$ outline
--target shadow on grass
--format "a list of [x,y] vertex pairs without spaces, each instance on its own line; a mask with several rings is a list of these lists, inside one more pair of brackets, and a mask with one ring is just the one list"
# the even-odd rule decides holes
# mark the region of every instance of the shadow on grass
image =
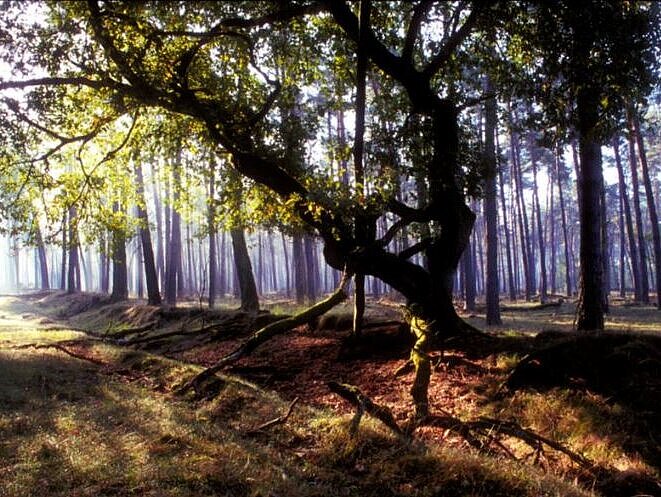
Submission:
[[[503,387],[498,391],[478,386],[489,398],[483,400],[485,404],[492,403],[511,415],[526,416],[526,408],[542,424],[553,426],[552,417],[558,415],[558,425],[563,423],[563,417],[572,420],[565,429],[574,430],[586,440],[602,440],[604,446],[615,445],[632,456],[638,456],[657,471],[661,470],[661,337],[650,334],[613,332],[571,334],[547,331],[535,336],[489,336],[451,341],[451,347],[473,360],[485,359],[490,356],[507,355],[516,359],[513,370],[505,372]],[[517,401],[513,395],[517,391],[529,392],[529,406],[519,405],[519,413],[513,407]]]

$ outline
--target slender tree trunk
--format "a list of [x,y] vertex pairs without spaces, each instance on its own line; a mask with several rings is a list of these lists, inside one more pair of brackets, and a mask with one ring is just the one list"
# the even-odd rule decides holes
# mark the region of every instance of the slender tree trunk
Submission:
[[568,236],[567,219],[563,192],[564,188],[563,178],[565,174],[565,168],[562,156],[562,151],[559,146],[556,151],[556,155],[555,160],[557,168],[557,178],[562,225],[564,246],[565,266],[565,272],[566,294],[568,298],[572,296],[571,271],[572,261],[570,255],[570,245]]
[[241,310],[250,313],[256,313],[259,309],[259,300],[254,276],[243,229],[239,228],[234,228],[230,230],[233,248],[235,267],[239,286],[241,302]]
[[[140,238],[139,228],[137,229],[136,247],[134,255],[135,263],[133,267],[129,261],[128,267],[129,283],[133,281],[135,284],[137,298],[142,300],[144,297],[144,258],[141,258],[142,246],[142,241]],[[130,293],[130,286],[129,291]]]
[[146,203],[143,173],[142,172],[142,166],[137,156],[134,160],[134,171],[136,176],[138,201],[137,210],[137,214],[139,221],[138,232],[141,244],[147,290],[148,300],[148,305],[160,305],[161,301],[156,264],[154,258],[148,215],[146,208]]
[[[530,241],[527,216],[523,198],[522,177],[520,165],[520,156],[518,146],[518,134],[511,128],[510,136],[512,167],[512,171],[515,182],[515,197],[519,222],[520,240],[522,255],[522,263],[525,282],[525,301],[531,301],[534,285],[532,280],[534,268],[531,264],[530,247]],[[510,120],[512,128],[515,125],[512,114],[510,111]]]
[[78,239],[76,223],[77,225],[77,210],[75,206],[69,207],[68,219],[69,233],[68,237],[69,241],[69,255],[67,277],[67,293],[74,293],[79,291],[79,280],[76,276],[78,269]]
[[[126,243],[126,237],[122,228],[114,228],[112,231],[112,245],[113,281],[111,297],[111,301],[121,301],[128,299],[128,281],[127,266]],[[117,213],[121,210],[118,202],[113,202],[113,212]]]
[[628,125],[629,131],[628,135],[629,153],[635,218],[638,242],[638,253],[639,269],[641,288],[640,301],[645,304],[649,303],[649,282],[647,268],[647,255],[644,231],[644,221],[640,201],[640,192],[637,167],[637,160],[635,148],[635,134],[633,130],[633,121],[632,112],[628,111]]
[[264,265],[263,248],[261,231],[257,231],[257,269],[256,280],[257,290],[259,295],[264,295],[263,279],[264,281]]
[[269,251],[270,269],[271,280],[270,282],[273,292],[277,293],[279,289],[279,282],[278,280],[276,258],[275,249],[272,230],[267,232],[268,247]]
[[640,271],[640,267],[638,259],[638,252],[636,244],[631,211],[626,185],[622,163],[619,150],[619,139],[617,136],[613,138],[612,142],[618,174],[619,194],[623,207],[624,213],[624,217],[626,224],[626,231],[628,239],[632,269],[632,278],[634,286],[634,295],[636,301],[642,301],[642,289]]
[[[497,130],[497,111],[495,96],[487,99],[485,106],[485,181],[484,216],[486,224],[487,261],[486,282],[486,317],[487,325],[500,325],[502,321],[500,315],[499,296],[498,261],[498,243],[497,230],[498,226],[497,209],[497,171],[495,141],[495,137]],[[485,94],[492,93],[493,89],[490,79],[487,77],[485,88]]]
[[513,268],[515,284],[517,292],[517,299],[520,294],[520,289],[524,287],[525,283],[522,278],[522,268],[520,265],[521,258],[517,256],[518,250],[517,233],[521,232],[519,218],[517,215],[517,206],[513,166],[510,161],[509,188],[509,196],[510,200],[509,204],[510,218],[512,225],[512,234],[511,238],[512,246]]
[[475,282],[474,261],[471,243],[469,242],[462,256],[462,268],[464,283],[464,311],[469,312],[475,312],[475,301],[476,293]]
[[220,257],[219,264],[220,268],[219,289],[219,294],[223,299],[227,291],[229,285],[228,278],[227,257],[226,236],[226,232],[222,231],[220,243]]
[[609,304],[608,297],[610,293],[610,257],[608,257],[609,248],[608,239],[608,214],[605,193],[605,186],[602,175],[602,183],[600,189],[601,211],[601,232],[602,274],[602,308],[604,313],[609,313]]
[[306,281],[306,295],[309,303],[315,303],[318,293],[318,266],[316,258],[315,242],[313,237],[309,235],[305,235],[303,238],[303,242],[307,272],[306,273],[307,278]]
[[186,275],[184,286],[186,293],[189,295],[196,292],[197,288],[196,273],[195,274],[194,253],[192,244],[191,227],[190,222],[186,222],[186,252],[187,256]]
[[580,89],[577,100],[580,166],[579,188],[581,192],[580,197],[580,214],[581,240],[580,251],[581,273],[581,297],[579,301],[577,323],[577,330],[600,330],[604,329],[602,289],[601,216],[602,211],[600,194],[603,182],[600,145],[594,136],[598,115],[598,103],[599,93],[588,87]]
[[282,246],[283,250],[284,262],[285,284],[286,288],[286,294],[289,298],[291,295],[290,266],[289,255],[285,234],[281,232]]
[[293,241],[293,256],[292,254],[295,292],[296,296],[296,301],[299,305],[304,303],[306,291],[306,267],[305,256],[303,248],[303,240],[302,236],[298,234],[294,234],[292,239]]
[[[365,121],[367,62],[366,47],[367,36],[369,32],[371,2],[367,0],[361,0],[360,5],[358,50],[357,54],[356,85],[355,137],[353,150],[354,160],[354,171],[356,192],[360,195],[365,195],[364,181],[365,183],[363,161]],[[365,275],[357,272],[354,276],[354,295],[353,332],[355,336],[361,336],[365,307]],[[355,219],[356,238],[359,244],[368,243],[366,221],[361,215]]]
[[180,182],[181,152],[179,151],[173,165],[173,186],[172,203],[173,207],[166,207],[166,227],[170,225],[167,221],[171,221],[171,226],[165,231],[171,235],[168,243],[165,288],[165,300],[167,304],[174,307],[177,303],[178,291],[181,286],[180,280],[182,276],[181,271],[181,224],[180,215],[176,206],[179,200]]
[[156,263],[158,276],[162,285],[165,280],[165,255],[164,250],[163,217],[162,207],[160,197],[160,193],[159,182],[155,171],[154,160],[152,159],[151,169],[152,179],[154,210],[156,225]]
[[45,246],[44,243],[39,225],[37,224],[35,227],[36,233],[35,233],[37,249],[37,253],[39,264],[40,287],[42,290],[46,290],[50,289],[48,266]]
[[60,283],[60,290],[65,290],[67,287],[67,265],[68,243],[67,235],[68,231],[68,221],[67,210],[64,210],[62,221],[62,242]]
[[622,195],[618,195],[619,207],[618,213],[619,239],[620,258],[619,271],[619,281],[620,297],[624,299],[626,296],[626,273],[625,269],[626,251],[626,246],[625,233],[626,229],[624,221],[624,211]]
[[652,186],[643,137],[641,132],[638,114],[633,110],[631,110],[633,129],[638,149],[641,166],[642,177],[645,189],[648,209],[650,220],[652,233],[653,249],[655,264],[655,287],[657,308],[661,310],[661,236],[659,230],[659,221],[654,194]]
[[551,248],[550,273],[551,294],[557,294],[557,269],[556,265],[557,257],[556,231],[555,229],[556,225],[555,221],[556,217],[556,211],[554,193],[554,188],[555,182],[553,181],[554,171],[554,167],[548,167],[549,181],[549,191],[548,204],[547,222],[549,229],[549,240]]
[[537,234],[539,251],[540,271],[539,289],[540,295],[540,302],[544,303],[547,299],[547,274],[544,237],[542,226],[541,210],[538,191],[537,172],[537,149],[532,139],[530,134],[528,144],[530,149],[532,170],[533,174],[533,204],[535,211],[535,215],[537,227]]
[[507,276],[509,296],[510,301],[516,301],[517,295],[517,287],[515,283],[513,267],[512,255],[510,238],[510,234],[507,215],[507,211],[505,199],[503,174],[499,167],[498,172],[500,201],[502,214],[502,220],[503,232],[505,236],[505,249],[507,264]]
[[107,294],[109,290],[109,274],[108,269],[109,261],[108,254],[109,252],[107,231],[103,231],[100,236],[99,243],[99,269],[100,291]]
[[209,287],[208,304],[210,308],[214,308],[217,291],[217,250],[216,243],[217,227],[215,218],[216,216],[215,191],[215,162],[212,160],[209,166],[209,196],[207,200],[207,216],[209,243],[209,252],[208,257],[209,265],[209,277],[208,275]]

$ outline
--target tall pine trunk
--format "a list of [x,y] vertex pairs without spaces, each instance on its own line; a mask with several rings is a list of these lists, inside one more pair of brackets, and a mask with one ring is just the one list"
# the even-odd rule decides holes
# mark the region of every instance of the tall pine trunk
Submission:
[[630,108],[627,113],[628,123],[628,139],[632,186],[636,229],[637,233],[639,270],[640,280],[640,302],[647,304],[649,301],[649,282],[647,268],[647,254],[645,237],[644,232],[644,221],[640,201],[640,194],[634,132],[632,111]]
[[[354,160],[354,171],[356,194],[365,195],[365,182],[363,161],[366,100],[366,84],[367,66],[366,43],[369,30],[371,2],[367,0],[361,0],[360,4],[358,49],[357,54],[355,132],[353,152]],[[356,337],[361,334],[365,309],[365,277],[363,273],[357,272],[354,276],[354,292],[353,332]],[[366,220],[360,215],[355,218],[355,236],[359,244],[365,244],[370,242],[367,238]]]
[[154,256],[146,204],[144,181],[142,170],[142,166],[137,156],[134,160],[134,170],[136,177],[138,202],[137,209],[137,214],[139,221],[138,233],[139,232],[143,258],[148,299],[148,305],[160,305],[161,299],[159,288],[157,270]]
[[75,206],[70,206],[68,214],[68,255],[69,255],[67,271],[67,293],[74,293],[80,291],[78,272],[78,252],[79,248],[78,244],[77,223],[77,210]]
[[547,271],[546,264],[544,235],[542,227],[541,209],[538,191],[538,166],[537,162],[538,156],[538,151],[534,142],[532,135],[529,135],[528,144],[531,157],[531,163],[533,175],[533,205],[535,212],[535,219],[537,227],[537,235],[539,251],[540,271],[539,286],[540,302],[544,303],[547,299]]
[[241,306],[241,310],[250,313],[256,313],[259,309],[259,300],[255,280],[243,229],[239,228],[234,228],[230,230],[232,242],[235,266],[239,287]]
[[639,155],[641,166],[642,177],[645,189],[648,209],[651,224],[653,247],[655,265],[655,275],[656,285],[655,283],[657,309],[661,309],[661,238],[659,230],[659,222],[654,194],[652,187],[643,137],[640,130],[640,126],[638,114],[633,110],[632,117],[633,130],[638,148]]
[[562,156],[562,151],[559,146],[556,151],[556,155],[555,160],[557,172],[557,178],[561,216],[564,246],[565,266],[565,275],[566,293],[567,297],[571,297],[572,293],[571,272],[572,261],[570,255],[570,244],[568,235],[567,220],[564,198],[564,186],[563,179],[565,172],[564,162]]
[[218,278],[217,269],[217,248],[216,244],[217,236],[216,212],[215,195],[215,162],[212,160],[209,167],[209,196],[207,200],[207,217],[209,244],[208,262],[208,279],[209,287],[208,302],[209,308],[214,308],[217,292],[217,282]]
[[629,246],[632,274],[632,279],[634,286],[634,295],[636,301],[642,301],[642,289],[640,271],[640,267],[638,257],[639,253],[636,244],[634,228],[629,200],[619,148],[619,139],[616,135],[612,141],[616,166],[618,173],[619,196],[623,207],[626,230]]
[[580,252],[581,274],[581,297],[579,301],[577,321],[577,330],[600,330],[604,328],[602,301],[603,286],[602,281],[601,208],[601,192],[603,181],[600,145],[595,135],[598,118],[598,103],[599,93],[593,89],[586,87],[580,90],[577,97],[577,102],[580,166],[579,188],[581,192],[580,197],[580,221],[581,235]]
[[181,285],[179,281],[181,278],[181,253],[182,249],[181,238],[181,221],[177,206],[179,200],[180,184],[181,151],[179,150],[173,166],[172,207],[166,207],[166,228],[168,224],[168,217],[171,223],[170,229],[166,229],[166,235],[169,231],[170,238],[168,242],[165,289],[165,300],[167,304],[174,307],[177,303],[178,291]]
[[294,234],[292,238],[292,257],[294,282],[296,301],[299,305],[304,303],[306,290],[306,269],[305,256],[303,248],[303,237],[299,234]]
[[[500,315],[499,298],[498,253],[498,241],[497,232],[498,228],[497,207],[497,166],[496,161],[495,138],[497,130],[497,110],[495,96],[491,96],[485,103],[485,186],[484,215],[486,225],[487,262],[486,279],[486,317],[487,325],[498,325],[502,323]],[[490,79],[487,77],[485,88],[486,95],[492,93],[493,89]]]
[[44,290],[50,289],[48,266],[45,246],[44,243],[39,225],[37,224],[35,227],[35,239],[37,247],[37,256],[39,263],[40,289]]
[[525,284],[525,300],[530,301],[532,297],[534,285],[533,278],[534,267],[531,263],[531,253],[530,238],[527,214],[524,203],[523,195],[522,176],[520,163],[519,140],[518,134],[514,129],[515,123],[512,112],[510,110],[510,142],[512,169],[512,174],[515,181],[515,196],[520,236],[520,244],[522,256],[522,262]]
[[499,192],[502,215],[502,221],[503,231],[505,238],[505,249],[507,264],[507,276],[509,297],[510,301],[515,301],[517,297],[517,286],[515,282],[513,267],[511,243],[510,238],[510,228],[508,222],[507,209],[505,199],[503,174],[499,167],[498,172],[499,185],[500,187]]
[[[112,261],[113,265],[112,278],[113,283],[111,297],[111,301],[120,301],[128,299],[128,277],[127,266],[126,243],[126,236],[122,227],[114,227],[112,231]],[[113,202],[113,213],[120,213],[120,207],[118,202]]]

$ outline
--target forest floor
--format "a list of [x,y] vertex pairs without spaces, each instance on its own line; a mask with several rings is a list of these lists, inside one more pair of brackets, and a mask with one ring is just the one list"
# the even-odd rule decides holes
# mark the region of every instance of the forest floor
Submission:
[[354,407],[329,390],[328,381],[353,384],[373,401],[390,409],[398,425],[406,428],[411,406],[409,392],[413,373],[394,374],[407,360],[411,341],[406,328],[398,323],[398,304],[388,301],[368,302],[367,330],[360,340],[351,339],[349,307],[340,307],[314,325],[301,327],[272,339],[249,356],[227,367],[204,397],[174,394],[189,379],[241,344],[251,332],[274,320],[275,314],[297,310],[282,300],[264,303],[272,311],[253,318],[225,307],[211,312],[193,304],[171,311],[134,302],[110,303],[99,295],[48,293],[0,297],[0,496],[111,495],[195,496],[202,495],[259,496],[373,495],[384,496],[652,496],[661,496],[661,314],[652,307],[615,302],[607,322],[608,333],[577,335],[571,332],[575,306],[568,302],[545,308],[534,304],[505,304],[502,326],[487,328],[479,311],[465,318],[488,334],[449,342],[433,356],[429,420],[402,437],[370,418],[363,418],[357,431],[353,430]]

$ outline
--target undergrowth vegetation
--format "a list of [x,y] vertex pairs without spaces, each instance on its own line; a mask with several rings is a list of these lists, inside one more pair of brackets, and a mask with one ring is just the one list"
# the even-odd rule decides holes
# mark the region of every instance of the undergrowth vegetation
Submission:
[[[61,305],[37,309],[33,301],[4,298],[0,329],[0,496],[95,496],[99,495],[188,496],[222,495],[233,496],[532,496],[651,495],[659,476],[658,449],[654,449],[652,417],[587,389],[560,387],[503,393],[503,384],[512,368],[529,350],[530,342],[517,350],[507,347],[480,358],[449,351],[436,373],[449,382],[452,375],[461,374],[467,389],[463,399],[455,399],[445,413],[463,420],[485,417],[516,421],[519,425],[559,442],[595,463],[589,472],[548,447],[536,451],[512,437],[501,440],[513,458],[469,448],[451,429],[438,430],[430,438],[422,427],[409,443],[400,439],[375,420],[364,417],[357,432],[352,432],[351,408],[312,407],[308,402],[300,402],[288,413],[292,398],[233,375],[218,375],[202,393],[177,396],[172,393],[203,367],[97,339],[66,329],[63,322],[44,321],[42,314],[62,313]],[[120,315],[106,310],[78,319],[77,327],[94,326],[100,336],[106,333],[99,316]],[[145,310],[133,314],[122,326],[138,326],[154,318]],[[68,352],[42,345],[61,344]]]

